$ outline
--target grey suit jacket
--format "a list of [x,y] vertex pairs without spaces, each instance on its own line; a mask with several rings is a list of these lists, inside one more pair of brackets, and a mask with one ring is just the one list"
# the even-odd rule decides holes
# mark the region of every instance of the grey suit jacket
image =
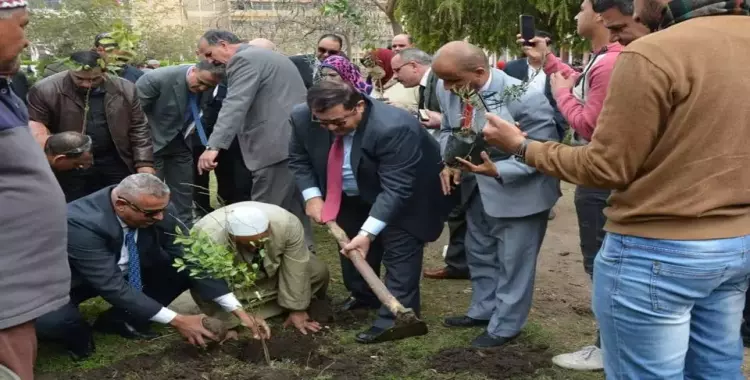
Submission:
[[[474,186],[478,186],[485,211],[489,216],[500,218],[509,218],[529,216],[552,208],[560,195],[558,179],[543,174],[512,157],[495,162],[500,179],[475,174],[476,184],[471,181],[463,181],[461,191],[463,196],[469,197],[475,190]],[[553,110],[543,93],[529,88],[520,99],[498,106],[488,104],[492,112],[508,121],[520,123],[520,128],[528,133],[529,137],[544,140],[559,140],[553,115]],[[443,153],[452,128],[460,126],[462,106],[459,97],[444,89],[441,80],[437,87],[438,96],[443,112],[440,141]],[[500,97],[507,87],[522,82],[496,69],[492,69],[491,84],[485,96],[493,92]],[[477,110],[476,120],[472,127],[479,131],[485,124],[485,114]]]
[[148,119],[148,123],[151,129],[154,151],[157,152],[163,148],[179,134],[185,125],[185,117],[188,105],[188,88],[186,74],[191,65],[180,65],[155,69],[148,72],[139,78],[136,83],[137,92],[141,102],[141,106]]
[[288,159],[288,147],[291,134],[290,114],[295,105],[306,101],[306,89],[298,70],[289,58],[279,53],[266,49],[243,45],[227,64],[228,91],[209,141],[209,146],[221,149],[227,149],[237,135],[245,166],[252,172]]

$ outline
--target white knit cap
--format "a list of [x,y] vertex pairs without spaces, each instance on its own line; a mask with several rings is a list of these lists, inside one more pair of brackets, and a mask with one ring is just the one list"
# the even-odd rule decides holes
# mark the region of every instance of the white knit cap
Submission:
[[261,210],[251,206],[234,207],[227,215],[227,222],[228,232],[235,236],[254,236],[265,232],[268,230],[269,222],[268,216]]

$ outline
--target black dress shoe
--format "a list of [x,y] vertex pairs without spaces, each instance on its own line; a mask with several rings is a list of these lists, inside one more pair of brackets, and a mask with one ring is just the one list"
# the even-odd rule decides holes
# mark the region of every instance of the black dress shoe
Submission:
[[490,322],[487,320],[482,320],[474,319],[470,317],[466,316],[458,316],[456,317],[446,317],[443,322],[444,326],[449,327],[472,327],[487,326]]
[[487,348],[498,347],[506,344],[517,338],[520,334],[510,337],[494,337],[490,335],[486,331],[474,339],[471,344],[473,348]]
[[357,342],[363,344],[372,344],[398,340],[416,336],[426,335],[428,330],[425,324],[418,324],[420,325],[398,327],[387,329],[371,326],[368,330],[358,333],[354,340]]
[[341,311],[351,311],[361,309],[376,309],[380,308],[380,305],[366,302],[353,297],[350,297],[336,308]]
[[93,326],[94,329],[103,333],[118,334],[123,337],[129,339],[150,340],[158,337],[159,335],[151,330],[149,326],[146,324],[137,325],[126,321],[120,318],[115,318],[108,314],[104,313],[98,317]]
[[75,326],[69,326],[65,329],[68,331],[64,340],[65,348],[73,361],[81,361],[90,357],[95,351],[95,345],[91,328],[87,323],[83,322]]

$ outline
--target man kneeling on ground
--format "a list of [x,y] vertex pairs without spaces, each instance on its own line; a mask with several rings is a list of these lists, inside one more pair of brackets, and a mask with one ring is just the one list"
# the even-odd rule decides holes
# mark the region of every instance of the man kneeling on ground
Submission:
[[180,315],[165,307],[187,289],[195,290],[205,299],[210,299],[234,314],[260,338],[271,336],[264,319],[249,316],[224,281],[206,278],[199,279],[190,277],[188,271],[178,272],[172,265],[175,258],[182,257],[182,247],[174,243],[176,223],[174,208],[169,203],[170,190],[167,185],[154,175],[142,173],[128,176],[118,185],[105,188],[68,204],[68,250],[69,262],[73,275],[69,303],[59,309],[36,319],[38,338],[61,341],[75,360],[87,357],[94,351],[93,335],[90,327],[77,308],[83,301],[100,296],[114,307],[99,315],[93,328],[105,333],[116,333],[131,339],[149,339],[158,336],[149,329],[150,321],[171,325],[192,344],[205,345],[206,339],[216,340],[216,336],[202,326],[203,315]]
[[[255,288],[245,291],[257,300],[248,306],[256,307],[255,314],[266,318],[277,316],[288,310],[289,315],[284,325],[292,325],[304,334],[320,331],[321,327],[318,322],[311,320],[307,312],[313,296],[320,300],[325,300],[329,277],[327,266],[315,256],[311,255],[305,243],[304,230],[301,222],[295,215],[278,206],[260,202],[246,201],[227,206],[210,213],[197,222],[193,228],[206,232],[217,244],[227,244],[233,247],[238,257],[250,265],[256,264],[259,271]],[[193,297],[205,314],[224,320],[229,328],[237,325],[227,313],[223,313],[216,306],[204,302],[199,294],[193,290]]]

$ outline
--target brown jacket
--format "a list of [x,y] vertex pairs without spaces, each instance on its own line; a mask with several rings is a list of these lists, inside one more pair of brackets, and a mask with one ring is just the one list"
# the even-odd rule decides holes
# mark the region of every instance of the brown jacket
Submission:
[[[153,152],[150,128],[149,128],[133,83],[118,77],[109,76],[102,85],[106,92],[105,105],[109,129],[120,156],[133,173],[139,167],[153,167]],[[28,99],[29,116],[31,120],[43,123],[53,133],[72,131],[83,133],[84,101],[77,93],[75,86],[67,71],[42,79],[29,90]]]
[[747,99],[750,89],[750,66],[747,62],[750,52],[750,16],[704,16],[683,22],[633,42],[619,56],[609,84],[608,94],[590,144],[583,147],[567,147],[554,143],[530,143],[526,153],[526,162],[544,172],[574,183],[595,187],[614,189],[605,213],[608,219],[605,229],[613,233],[658,239],[694,240],[729,238],[750,234],[750,106]]

